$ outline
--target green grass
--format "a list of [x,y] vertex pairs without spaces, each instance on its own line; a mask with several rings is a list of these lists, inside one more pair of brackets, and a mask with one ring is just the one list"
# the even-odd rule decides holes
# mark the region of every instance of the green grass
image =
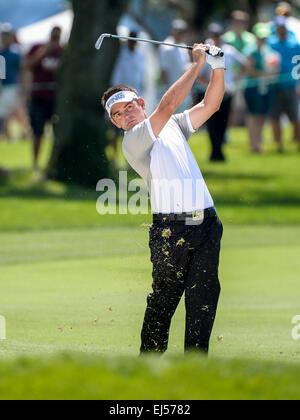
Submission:
[[[73,350],[108,355],[128,354],[134,356],[138,354],[139,334],[145,307],[146,296],[151,287],[151,266],[147,244],[147,233],[141,229],[123,228],[111,228],[41,232],[15,233],[3,234],[0,249],[1,279],[1,313],[6,315],[8,341],[1,343],[0,352],[1,357],[34,354]],[[212,346],[212,355],[239,359],[243,357],[268,360],[299,361],[298,344],[291,339],[292,317],[299,312],[299,297],[297,293],[299,280],[300,262],[298,258],[300,247],[300,227],[275,228],[231,227],[225,230],[221,267],[222,295]],[[170,353],[182,354],[184,314],[182,303],[173,322],[170,345]],[[217,343],[217,337],[223,335],[223,343]]]
[[[292,317],[299,313],[299,277],[300,227],[232,227],[225,230],[220,275],[223,289],[216,323],[213,333],[209,363],[201,359],[189,362],[180,357],[183,353],[184,323],[184,305],[180,304],[171,328],[169,350],[165,358],[168,369],[161,369],[165,362],[138,361],[139,336],[146,302],[146,296],[151,287],[151,267],[147,245],[147,231],[125,227],[73,230],[65,230],[2,234],[0,250],[1,274],[1,288],[0,307],[7,320],[7,340],[0,342],[0,370],[5,369],[4,381],[0,391],[0,398],[114,398],[118,399],[161,398],[179,399],[218,398],[298,398],[298,373],[293,375],[292,363],[297,373],[300,356],[299,342],[292,340]],[[72,356],[75,351],[86,356],[78,360]],[[84,386],[79,386],[71,377],[83,381]],[[57,355],[70,353],[70,360]],[[59,380],[54,387],[51,379],[57,376]],[[279,378],[274,389],[273,382],[275,378]],[[218,341],[218,336],[223,336],[223,341]],[[125,366],[131,366],[128,374]],[[185,370],[185,381],[181,379]]]
[[[44,180],[39,173],[30,172],[30,152],[28,143],[6,144],[0,142],[0,165],[10,168],[12,172],[8,179],[0,181],[0,314],[5,316],[7,323],[7,341],[0,341],[0,399],[299,399],[299,378],[300,342],[292,339],[292,318],[299,313],[300,231],[299,156],[294,145],[288,141],[290,131],[286,131],[287,155],[276,155],[274,145],[267,143],[265,156],[254,156],[249,153],[244,129],[234,129],[231,134],[232,141],[227,148],[228,165],[207,163],[208,145],[204,133],[194,136],[191,145],[206,179],[225,227],[220,272],[222,292],[218,313],[212,337],[210,358],[183,357],[184,321],[184,303],[180,304],[173,321],[168,352],[163,358],[137,359],[147,294],[151,289],[151,269],[147,230],[140,225],[151,220],[149,216],[99,216],[96,211],[97,192]],[[42,166],[46,164],[51,147],[49,139],[43,149]]]
[[26,360],[22,359],[17,362],[0,363],[0,395],[7,399],[24,399],[61,400],[65,399],[80,400],[100,399],[105,400],[129,400],[133,398],[137,400],[214,400],[218,399],[227,400],[299,400],[299,392],[297,384],[300,379],[300,370],[298,366],[292,366],[270,362],[236,361],[225,362],[221,360],[208,361],[198,357],[179,358],[175,357],[158,360],[154,358],[144,360],[125,357],[115,358],[102,358],[86,357],[75,355],[62,355],[53,359]]

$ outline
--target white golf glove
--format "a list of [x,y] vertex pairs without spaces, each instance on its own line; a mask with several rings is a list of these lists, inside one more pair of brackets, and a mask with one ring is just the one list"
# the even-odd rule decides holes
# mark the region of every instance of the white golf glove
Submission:
[[210,54],[211,55],[207,54],[207,62],[211,67],[213,70],[218,69],[226,69],[225,58],[225,56],[222,57],[218,56],[218,54],[221,50],[221,49],[215,46],[210,46],[209,52]]

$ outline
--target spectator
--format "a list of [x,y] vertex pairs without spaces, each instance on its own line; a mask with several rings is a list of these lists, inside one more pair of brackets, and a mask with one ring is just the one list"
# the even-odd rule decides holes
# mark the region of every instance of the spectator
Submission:
[[[237,10],[231,13],[230,30],[224,34],[224,42],[236,48],[239,52],[243,53],[244,48],[250,45],[255,45],[256,41],[254,35],[248,31],[249,24],[250,18],[249,14],[243,11]],[[240,88],[235,95],[233,108],[232,119],[233,125],[244,126],[246,122],[245,119],[245,115],[246,107],[244,99],[242,90]],[[233,69],[236,75],[236,80],[241,80],[244,76],[244,74],[241,74],[241,66],[237,63],[235,63]]]
[[[145,80],[145,56],[143,52],[140,48],[137,48],[137,41],[129,41],[121,46],[121,50],[113,71],[111,82],[111,85],[121,85],[125,84],[133,87],[143,95]],[[115,127],[114,135],[112,139],[112,144],[115,156],[115,161],[117,164],[118,158],[118,139],[122,131],[116,128]],[[129,36],[136,38],[138,33],[132,31]]]
[[286,17],[282,16],[278,16],[275,21],[277,29],[276,35],[271,36],[268,41],[271,48],[279,53],[281,58],[280,74],[274,85],[274,100],[271,112],[272,124],[274,133],[274,137],[280,152],[284,151],[282,136],[281,121],[282,114],[287,114],[294,128],[294,139],[298,144],[300,149],[300,128],[298,118],[298,109],[297,86],[298,82],[294,75],[294,69],[295,67],[294,58],[300,55],[300,46],[294,37],[289,35],[286,25]]
[[52,30],[49,42],[44,45],[38,44],[32,47],[26,59],[26,68],[32,72],[32,86],[31,99],[29,107],[31,124],[34,137],[34,145],[33,149],[34,159],[34,168],[37,169],[42,137],[44,132],[45,124],[51,121],[55,112],[57,83],[56,82],[57,74],[60,66],[63,49],[60,44],[61,30],[58,26]]
[[287,18],[286,25],[287,28],[290,33],[294,34],[299,44],[300,42],[300,20],[293,16],[292,13],[292,8],[290,4],[286,2],[281,2],[276,9],[276,15],[280,16],[284,16]]
[[247,30],[249,25],[250,19],[248,13],[241,11],[237,10],[232,13],[231,18],[231,29],[225,33],[224,38],[224,42],[231,45],[236,48],[239,52],[243,52],[244,48],[250,45],[255,45],[256,41],[255,36]]
[[24,141],[29,138],[30,127],[29,122],[26,103],[27,103],[27,99],[26,84],[24,79],[23,64],[23,55],[22,48],[18,40],[17,34],[14,30],[12,33],[12,42],[10,48],[11,51],[15,53],[20,55],[22,59],[22,66],[19,79],[19,85],[18,94],[20,99],[19,103],[19,107],[14,111],[14,113],[9,116],[5,119],[4,124],[6,136],[9,140],[10,137],[9,132],[9,124],[12,119],[16,119],[19,124],[21,129],[21,137]]
[[[118,58],[115,65],[111,81],[111,85],[116,85],[127,84],[134,87],[138,91],[143,93],[144,89],[145,75],[145,56],[143,52],[140,48],[137,48],[137,42],[128,40],[122,47]],[[132,31],[129,36],[136,38],[138,33]]]
[[[159,47],[159,53],[161,72],[161,77],[164,88],[165,91],[176,82],[187,70],[191,64],[189,52],[185,49],[177,48],[163,45]],[[188,27],[187,23],[180,19],[175,19],[172,24],[172,31],[168,38],[164,42],[168,43],[185,45],[184,40]],[[190,107],[192,100],[190,95],[178,110],[183,111]]]
[[7,23],[2,25],[1,30],[1,42],[0,55],[4,57],[6,64],[6,79],[2,80],[2,85],[0,95],[0,131],[4,130],[7,138],[9,138],[8,127],[8,119],[20,108],[21,104],[19,88],[20,75],[21,71],[21,55],[16,51],[12,47],[14,41],[13,34],[13,27]]
[[[220,48],[224,51],[226,58],[226,66],[227,70],[225,74],[226,80],[226,90],[224,98],[219,111],[212,116],[207,122],[207,126],[212,146],[212,152],[210,158],[211,161],[225,161],[226,159],[222,149],[226,141],[226,133],[228,128],[231,110],[232,100],[234,96],[236,88],[235,75],[233,68],[235,64],[243,67],[247,64],[247,60],[240,52],[230,45],[223,42],[222,37],[224,30],[220,24],[216,23],[212,23],[209,27],[208,30],[210,38],[206,42],[207,44],[214,45]],[[209,83],[211,76],[210,66],[206,64],[200,76],[200,82],[206,85]],[[197,98],[197,102],[201,102],[201,98]]]
[[244,49],[245,54],[249,59],[249,64],[247,71],[249,76],[246,82],[245,97],[249,115],[248,124],[251,148],[254,153],[262,153],[262,141],[263,129],[266,119],[270,112],[274,98],[271,89],[270,84],[274,75],[278,74],[279,68],[280,58],[278,54],[271,50],[270,46],[267,45],[266,40],[271,34],[269,24],[259,23],[254,26],[253,31],[257,40],[256,46],[251,45]]

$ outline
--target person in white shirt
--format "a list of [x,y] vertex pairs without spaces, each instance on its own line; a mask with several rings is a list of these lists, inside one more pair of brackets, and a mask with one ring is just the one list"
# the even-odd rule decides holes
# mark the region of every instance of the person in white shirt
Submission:
[[[133,87],[142,95],[143,95],[145,79],[145,56],[143,52],[140,48],[137,48],[137,42],[129,40],[123,45],[121,45],[121,49],[114,68],[111,80],[111,85],[114,86],[122,84],[126,84]],[[138,37],[136,32],[131,32],[129,36],[134,38]]]
[[[141,337],[142,341],[140,350],[141,354],[152,352],[163,353],[167,350],[171,320],[182,296],[185,292],[186,310],[186,323],[185,350],[208,353],[211,334],[216,314],[220,291],[220,283],[218,273],[223,226],[217,214],[213,201],[194,156],[188,144],[189,137],[207,121],[219,108],[223,99],[225,88],[225,58],[217,56],[220,49],[202,44],[195,44],[193,50],[194,61],[188,70],[166,92],[157,108],[151,116],[147,116],[145,102],[132,87],[122,85],[111,88],[103,95],[102,103],[114,125],[124,130],[123,151],[128,162],[143,179],[149,188],[153,217],[153,225],[150,230],[151,260],[153,264],[153,292],[148,295],[148,302]],[[182,114],[173,114],[189,94],[206,61],[212,66],[211,80],[203,101]],[[206,54],[208,47],[211,55]]]
[[[123,84],[128,85],[134,88],[143,96],[145,86],[145,70],[146,72],[145,64],[146,58],[142,50],[137,47],[137,42],[129,40],[121,45],[121,49],[119,55],[115,64],[111,79],[111,85],[114,86]],[[111,142],[114,152],[115,165],[118,166],[118,157],[119,153],[118,148],[118,142],[120,135],[120,130],[115,127],[114,135]],[[138,34],[132,31],[129,35],[131,37],[136,38]]]
[[[191,64],[190,54],[189,54],[188,50],[164,45],[159,46],[159,57],[161,72],[161,78],[164,91],[165,91],[171,86],[184,74]],[[185,45],[185,37],[188,27],[187,23],[181,19],[177,19],[172,22],[172,30],[170,35],[166,38],[164,42],[174,44]],[[184,102],[181,105],[178,111],[180,112],[189,108],[192,103],[191,95],[188,95]]]

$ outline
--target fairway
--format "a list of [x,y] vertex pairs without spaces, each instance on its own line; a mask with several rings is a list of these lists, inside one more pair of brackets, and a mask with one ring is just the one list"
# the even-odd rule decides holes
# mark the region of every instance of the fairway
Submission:
[[[146,302],[146,296],[151,287],[151,266],[147,244],[148,234],[146,229],[112,228],[65,230],[45,232],[9,233],[3,234],[0,249],[1,277],[1,310],[7,321],[7,341],[1,343],[1,357],[56,353],[60,351],[76,351],[94,353],[103,356],[138,355],[139,338]],[[211,357],[248,358],[300,362],[299,344],[291,339],[292,318],[300,312],[297,290],[299,280],[300,262],[298,257],[300,250],[300,227],[248,227],[230,226],[225,230],[221,268],[222,295],[212,342]],[[175,317],[172,327],[169,354],[181,355],[183,351],[184,309],[182,303]],[[223,341],[218,342],[217,336],[224,336]]]

